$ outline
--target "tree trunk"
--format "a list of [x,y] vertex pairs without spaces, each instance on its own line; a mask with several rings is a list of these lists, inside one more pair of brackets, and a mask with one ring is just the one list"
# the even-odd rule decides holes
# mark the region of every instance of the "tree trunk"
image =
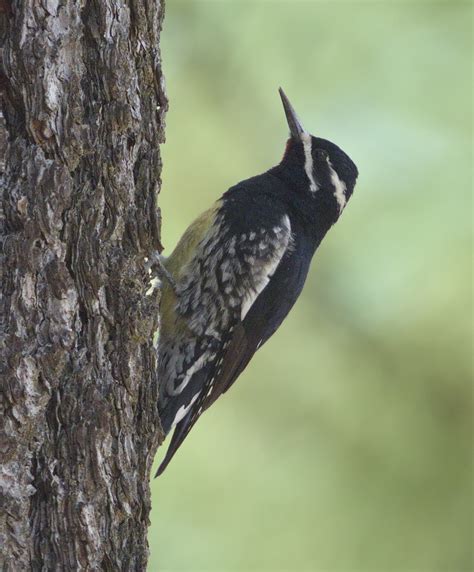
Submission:
[[152,342],[158,319],[158,292],[150,292],[143,258],[160,247],[160,221],[156,203],[161,173],[160,149],[167,103],[164,91],[159,46],[164,3],[157,0],[0,0],[0,13],[4,68],[1,73],[2,113],[0,120],[1,178],[4,212],[2,219],[3,317],[2,369],[3,397],[0,484],[2,499],[0,537],[4,560],[1,570],[145,570],[148,553],[146,536],[150,507],[149,477],[153,457],[162,435],[157,414],[156,354]]

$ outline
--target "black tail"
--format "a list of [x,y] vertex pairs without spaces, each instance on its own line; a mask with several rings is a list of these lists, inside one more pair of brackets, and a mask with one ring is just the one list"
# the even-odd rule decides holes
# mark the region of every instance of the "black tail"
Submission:
[[193,374],[183,391],[177,396],[173,395],[167,396],[168,400],[164,406],[159,407],[159,414],[162,427],[166,435],[172,430],[173,424],[178,414],[183,407],[189,408],[188,412],[179,423],[176,424],[172,438],[166,454],[155,476],[159,476],[165,469],[176,452],[201,414],[198,396],[212,372],[213,363],[211,362]]
[[192,418],[194,412],[191,410],[176,426],[169,446],[165,456],[156,473],[155,478],[162,474],[178,449],[188,434],[197,419],[197,417]]

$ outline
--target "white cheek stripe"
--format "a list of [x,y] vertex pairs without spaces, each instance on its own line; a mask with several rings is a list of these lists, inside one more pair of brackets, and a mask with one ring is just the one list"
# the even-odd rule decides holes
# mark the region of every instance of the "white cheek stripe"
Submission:
[[347,201],[346,197],[345,192],[347,188],[345,182],[340,179],[337,173],[334,169],[331,162],[328,157],[328,164],[331,176],[331,181],[334,186],[334,195],[338,203],[339,207],[339,211],[341,212],[345,206]]
[[183,419],[197,399],[200,393],[200,391],[195,394],[188,406],[184,406],[184,405],[179,408],[175,417],[172,423],[170,431],[177,423],[178,423]]
[[310,182],[310,188],[311,192],[315,192],[319,189],[314,179],[313,172],[312,146],[311,134],[306,133],[301,133],[301,140],[303,144],[305,159],[305,171],[307,175]]

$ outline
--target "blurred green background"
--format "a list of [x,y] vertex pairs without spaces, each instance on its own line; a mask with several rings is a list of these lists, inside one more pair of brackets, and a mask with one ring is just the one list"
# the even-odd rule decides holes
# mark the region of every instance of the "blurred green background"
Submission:
[[352,200],[316,255],[303,295],[282,327],[257,355],[231,391],[203,416],[163,476],[153,483],[150,570],[217,571],[459,571],[472,570],[472,413],[471,310],[472,4],[453,2],[184,1],[168,0],[161,44],[169,96],[162,190],[163,239],[168,255],[187,225],[235,182],[263,171],[280,161],[288,132],[277,89],[282,84],[309,131],[340,144],[357,163],[361,175]]

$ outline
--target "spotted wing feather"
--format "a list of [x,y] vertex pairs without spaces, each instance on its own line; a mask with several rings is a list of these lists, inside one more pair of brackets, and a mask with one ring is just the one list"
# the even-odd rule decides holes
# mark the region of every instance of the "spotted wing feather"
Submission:
[[[162,472],[202,412],[210,406],[226,388],[225,379],[232,377],[229,372],[233,370],[240,372],[257,349],[257,343],[244,359],[245,365],[238,362],[243,358],[235,350],[242,331],[242,325],[255,302],[267,286],[282,260],[292,249],[292,233],[289,219],[287,215],[274,209],[274,218],[267,216],[256,225],[255,217],[249,217],[248,224],[237,233],[230,216],[223,208],[217,214],[213,223],[199,245],[177,284],[176,316],[185,323],[186,327],[180,335],[160,342],[160,377],[163,381],[160,402],[160,415],[165,433],[177,425],[165,458],[157,474]],[[168,363],[179,361],[179,374],[174,365],[170,368]]]

